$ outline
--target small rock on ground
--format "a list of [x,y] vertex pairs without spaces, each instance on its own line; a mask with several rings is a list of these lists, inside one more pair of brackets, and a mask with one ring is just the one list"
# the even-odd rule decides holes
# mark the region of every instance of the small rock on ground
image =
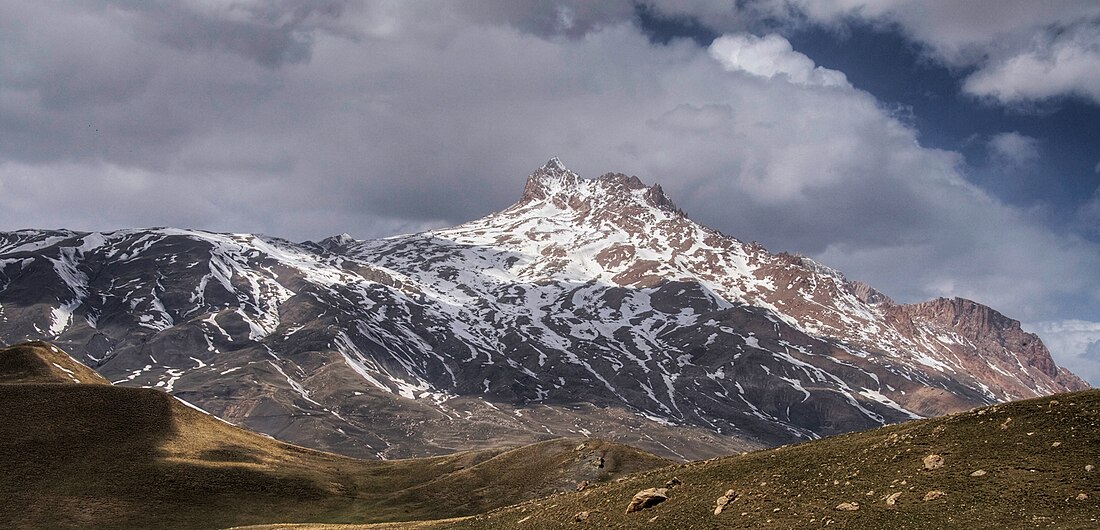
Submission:
[[855,511],[859,510],[859,502],[844,502],[838,505],[834,508],[839,511]]
[[932,470],[940,468],[945,465],[945,461],[943,457],[937,454],[931,454],[923,458],[924,469],[928,470]]
[[988,473],[984,470],[980,469],[975,471],[970,474],[971,477],[980,477],[985,475]]
[[924,495],[923,501],[929,501],[938,499],[944,496],[946,494],[942,491],[938,490],[931,490]]
[[902,494],[902,492],[895,492],[885,497],[886,504],[892,506],[896,504],[897,500]]

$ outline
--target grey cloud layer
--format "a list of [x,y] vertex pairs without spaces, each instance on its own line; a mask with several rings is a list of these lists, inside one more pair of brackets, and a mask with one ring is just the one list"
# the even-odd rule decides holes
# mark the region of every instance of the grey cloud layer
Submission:
[[[502,208],[517,198],[527,173],[555,154],[586,177],[617,170],[659,182],[692,217],[739,237],[810,254],[905,301],[950,294],[975,297],[1023,320],[1100,319],[1100,251],[1080,239],[1052,233],[965,182],[957,153],[922,148],[915,130],[895,118],[871,96],[848,85],[842,73],[819,68],[778,36],[753,37],[735,33],[709,51],[687,41],[653,45],[633,22],[633,4],[576,2],[533,6],[513,2],[444,4],[401,1],[363,4],[310,3],[54,4],[44,2],[0,6],[0,227],[104,228],[167,225],[265,233],[296,239],[317,238],[341,232],[370,237],[460,222]],[[727,30],[742,20],[725,11]]]

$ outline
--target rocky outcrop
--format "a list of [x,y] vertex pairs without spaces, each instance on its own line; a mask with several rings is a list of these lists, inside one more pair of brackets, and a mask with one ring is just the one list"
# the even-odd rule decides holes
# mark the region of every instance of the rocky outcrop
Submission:
[[850,281],[847,286],[851,293],[861,301],[873,306],[885,304],[893,304],[892,300],[884,294],[876,290],[869,285],[865,283],[857,281]]
[[721,496],[717,498],[715,502],[716,506],[713,512],[714,515],[720,515],[737,497],[735,490],[729,489]]

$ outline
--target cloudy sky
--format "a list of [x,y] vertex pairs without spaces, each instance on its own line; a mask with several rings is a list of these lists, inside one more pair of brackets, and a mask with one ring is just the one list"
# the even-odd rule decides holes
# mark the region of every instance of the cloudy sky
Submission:
[[526,175],[555,155],[584,177],[618,170],[661,185],[696,220],[775,250],[803,252],[906,303],[936,296],[964,296],[991,305],[1040,333],[1061,363],[1100,385],[1100,19],[1097,1],[733,0],[362,2],[290,0],[72,1],[0,2],[0,230],[60,227],[83,230],[167,226],[263,233],[301,241],[346,232],[363,239],[455,224],[504,208],[518,198]]

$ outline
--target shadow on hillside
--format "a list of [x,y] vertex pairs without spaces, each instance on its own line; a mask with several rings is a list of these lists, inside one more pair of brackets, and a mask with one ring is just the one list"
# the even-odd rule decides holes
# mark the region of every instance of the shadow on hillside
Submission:
[[170,396],[157,390],[59,384],[0,384],[0,403],[6,414],[0,425],[0,461],[4,462],[4,478],[0,483],[0,520],[28,527],[157,527],[223,525],[264,520],[263,501],[281,498],[307,502],[319,499],[325,494],[314,482],[302,477],[279,476],[254,468],[165,460],[161,447],[175,436],[175,407],[183,407]]

